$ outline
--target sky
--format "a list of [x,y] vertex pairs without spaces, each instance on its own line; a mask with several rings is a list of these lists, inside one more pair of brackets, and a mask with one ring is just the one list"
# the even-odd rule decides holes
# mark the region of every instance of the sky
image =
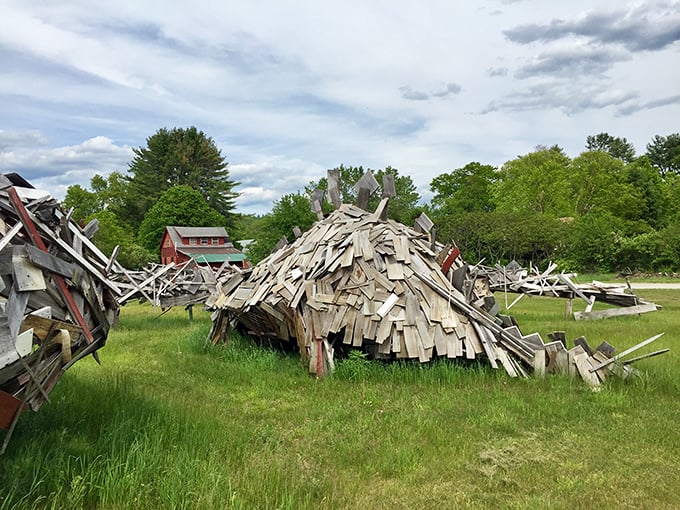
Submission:
[[415,1],[397,0],[264,0],[162,1],[158,0],[74,1],[1,0],[0,17],[0,172],[15,172],[59,199],[72,184],[88,187],[93,174],[125,173],[136,149],[160,128],[196,127],[212,138],[229,164],[230,179],[239,182],[236,212],[265,214],[283,194],[296,192],[341,164],[381,170],[389,165],[411,178],[426,202],[432,178],[475,161],[498,166],[541,145],[559,145],[573,158],[584,150],[586,137],[603,132],[629,140],[641,154],[654,136],[680,132],[680,1],[573,0],[567,3],[542,0]]

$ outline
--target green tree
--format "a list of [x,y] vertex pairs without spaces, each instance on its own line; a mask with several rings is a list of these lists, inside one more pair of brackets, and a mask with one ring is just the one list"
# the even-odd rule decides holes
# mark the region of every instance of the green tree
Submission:
[[625,163],[629,163],[635,159],[635,150],[633,145],[625,138],[615,137],[608,134],[604,132],[595,135],[588,136],[586,140],[586,151],[599,151],[608,153],[612,157],[619,159]]
[[174,186],[185,185],[198,191],[210,207],[222,215],[229,226],[232,222],[232,212],[237,194],[232,189],[238,184],[230,179],[226,161],[212,139],[192,126],[188,128],[159,129],[155,134],[147,138],[147,146],[134,149],[135,156],[129,166],[129,193],[127,203],[131,225],[139,226],[146,213],[165,191]]
[[667,137],[656,135],[651,142],[647,144],[647,155],[652,165],[658,169],[663,178],[669,173],[680,174],[680,133],[675,133],[667,136]]
[[477,162],[471,162],[461,168],[456,169],[448,173],[440,174],[431,181],[430,189],[433,193],[431,205],[435,214],[446,214],[479,211],[491,211],[495,209],[495,204],[493,200],[492,188],[498,176],[496,168],[490,165],[483,165]]
[[99,223],[99,228],[92,239],[99,249],[109,257],[112,253],[116,245],[120,247],[117,260],[120,264],[129,269],[139,269],[147,263],[157,259],[155,251],[149,251],[135,242],[135,238],[133,232],[111,211],[107,209],[103,209],[90,216],[87,220],[97,219]]
[[680,222],[680,174],[667,174],[663,181],[664,185],[662,189],[664,196],[664,203],[666,207],[663,217],[664,224],[676,223]]
[[285,238],[290,242],[294,241],[293,231],[294,227],[298,227],[303,231],[308,230],[317,218],[315,214],[311,212],[311,206],[309,198],[299,193],[285,195],[275,202],[272,211],[262,218],[261,227],[256,235],[254,245],[248,246],[248,252],[252,261],[256,263],[267,257],[280,239]]
[[549,218],[542,214],[525,212],[473,211],[460,214],[451,214],[443,217],[438,230],[442,242],[455,242],[460,248],[466,261],[476,263],[483,260],[488,264],[492,265],[497,262],[506,263],[514,259],[524,265],[532,263],[538,265],[546,265],[562,247],[567,237],[568,225],[554,218]]
[[567,216],[570,210],[568,192],[569,188],[568,167],[570,160],[558,146],[549,147],[538,147],[535,151],[505,163],[499,173],[499,178],[494,187],[494,196],[498,211],[536,212],[556,217]]
[[72,219],[78,222],[83,221],[98,211],[102,210],[102,205],[100,197],[94,192],[83,188],[79,183],[68,187],[64,200],[62,202],[62,207],[67,211],[73,208]]
[[570,176],[572,210],[574,216],[581,216],[598,211],[608,211],[619,217],[630,217],[637,214],[642,206],[642,200],[639,193],[626,179],[623,162],[605,152],[597,151],[590,151],[583,153],[571,161],[568,168]]
[[660,174],[651,164],[647,156],[642,156],[625,166],[625,179],[638,193],[641,200],[637,205],[637,214],[635,219],[642,219],[654,228],[658,228],[666,224],[671,220],[668,216],[669,210],[669,196],[666,191],[670,184],[661,178]]
[[86,189],[79,185],[69,186],[62,204],[65,209],[74,208],[73,219],[80,220],[86,218],[97,212],[105,209],[114,213],[123,222],[127,215],[127,204],[128,182],[122,174],[114,171],[106,177],[96,173],[90,180],[90,190]]
[[140,226],[137,236],[138,243],[146,249],[158,254],[159,246],[164,229],[169,225],[174,225],[194,227],[211,226],[224,226],[224,217],[217,211],[210,206],[200,192],[186,185],[173,186],[164,192],[146,214]]

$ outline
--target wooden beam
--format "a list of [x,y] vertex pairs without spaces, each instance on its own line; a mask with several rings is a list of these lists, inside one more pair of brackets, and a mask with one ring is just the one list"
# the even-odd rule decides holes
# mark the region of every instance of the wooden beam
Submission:
[[[19,215],[21,221],[34,244],[42,251],[47,252],[47,248],[23,204],[14,187],[9,187],[7,190],[9,196]],[[94,341],[92,334],[81,312],[76,305],[73,298],[61,276],[57,274],[52,274],[60,294],[65,301],[68,308],[75,320],[82,329],[87,343],[89,344]]]

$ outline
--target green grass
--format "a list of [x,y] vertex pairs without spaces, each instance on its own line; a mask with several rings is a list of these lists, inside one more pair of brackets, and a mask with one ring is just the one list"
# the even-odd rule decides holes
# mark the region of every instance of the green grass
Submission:
[[680,405],[680,362],[675,344],[680,334],[680,291],[644,291],[644,298],[665,305],[661,312],[589,322],[564,320],[564,300],[526,297],[512,309],[524,332],[565,330],[569,340],[584,334],[594,345],[605,339],[622,350],[659,332],[667,333],[648,350],[671,346],[671,353],[638,363],[644,377],[630,383],[613,381],[596,394],[579,381],[566,378],[515,380],[481,365],[396,363],[387,365],[354,357],[340,362],[334,377],[319,381],[307,375],[298,357],[255,348],[245,339],[235,338],[228,347],[203,348],[210,324],[208,314],[196,312],[193,324],[180,309],[161,316],[152,307],[133,304],[123,308],[120,327],[112,332],[101,354],[102,367],[88,357],[69,370],[52,393],[52,403],[22,417],[6,454],[0,458],[0,509],[17,508],[233,508],[237,509],[438,508],[677,508],[680,489]]

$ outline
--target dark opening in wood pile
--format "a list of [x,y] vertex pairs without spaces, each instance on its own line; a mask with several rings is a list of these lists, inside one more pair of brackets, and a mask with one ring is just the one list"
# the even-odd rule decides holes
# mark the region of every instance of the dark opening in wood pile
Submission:
[[118,316],[117,298],[122,292],[105,274],[111,262],[90,240],[98,225],[94,223],[82,229],[65,214],[56,200],[34,188],[17,174],[0,175],[0,429],[7,429],[0,452],[4,450],[21,413],[27,406],[36,412],[49,398],[49,394],[66,369],[88,354],[93,354],[105,344],[108,333]]

